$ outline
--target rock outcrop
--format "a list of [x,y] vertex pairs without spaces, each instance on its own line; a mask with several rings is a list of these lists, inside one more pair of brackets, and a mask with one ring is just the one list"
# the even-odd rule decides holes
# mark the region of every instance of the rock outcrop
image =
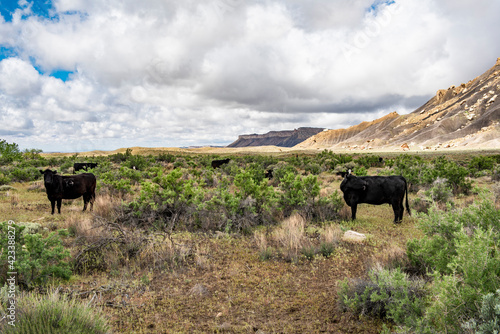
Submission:
[[239,139],[226,147],[238,147],[263,146],[292,147],[317,134],[323,131],[323,128],[318,128],[302,127],[297,129],[288,131],[272,131],[265,134],[261,134],[239,135]]

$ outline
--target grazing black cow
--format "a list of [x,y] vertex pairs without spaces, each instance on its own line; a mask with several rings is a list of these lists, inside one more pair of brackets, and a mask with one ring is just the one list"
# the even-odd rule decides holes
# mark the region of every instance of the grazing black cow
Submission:
[[406,193],[406,208],[411,216],[411,214],[408,202],[407,180],[402,176],[372,176],[356,177],[349,172],[341,183],[340,188],[344,195],[344,199],[347,205],[351,207],[352,215],[352,220],[356,219],[357,204],[364,203],[378,205],[386,203],[391,204],[395,214],[394,223],[399,223],[402,221],[404,212],[403,201]]
[[215,169],[220,167],[225,164],[229,163],[230,159],[228,157],[227,159],[219,160],[213,160],[211,163],[212,168],[214,168]]
[[96,163],[74,163],[74,173],[81,170],[93,169],[93,168],[97,167],[98,164]]
[[84,203],[83,211],[85,211],[89,202],[90,202],[90,211],[92,211],[95,198],[96,179],[94,175],[90,173],[84,173],[72,176],[66,176],[56,175],[57,171],[53,171],[49,169],[40,172],[44,175],[44,182],[48,199],[50,200],[52,209],[52,214],[54,214],[55,204],[57,200],[58,213],[61,214],[61,205],[62,199],[76,199],[83,195]]
[[273,169],[267,169],[265,172],[265,173],[264,177],[270,180],[273,178]]

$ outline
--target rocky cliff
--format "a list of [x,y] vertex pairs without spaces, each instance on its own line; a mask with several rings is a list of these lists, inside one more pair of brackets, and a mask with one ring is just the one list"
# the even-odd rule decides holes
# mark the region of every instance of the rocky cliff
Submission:
[[484,74],[467,83],[441,90],[425,104],[408,115],[399,115],[394,112],[374,121],[366,122],[344,129],[323,131],[299,144],[295,148],[304,148],[351,149],[362,150],[380,148],[391,148],[417,150],[444,148],[500,148],[500,81],[500,57],[494,66]]
[[323,131],[323,128],[318,128],[302,127],[294,130],[284,131],[272,131],[265,134],[261,134],[239,135],[239,139],[226,147],[238,147],[261,146],[270,146],[270,145],[282,147],[292,147],[317,134]]

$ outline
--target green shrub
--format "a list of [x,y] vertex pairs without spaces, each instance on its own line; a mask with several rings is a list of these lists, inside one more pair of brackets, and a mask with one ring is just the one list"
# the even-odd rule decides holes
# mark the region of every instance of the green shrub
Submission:
[[476,177],[481,175],[481,172],[486,171],[491,171],[493,168],[495,164],[495,160],[493,157],[483,156],[477,156],[472,158],[468,165],[468,170],[469,168],[470,175]]
[[432,162],[434,165],[434,178],[432,181],[439,177],[447,180],[447,183],[452,189],[455,194],[463,193],[467,194],[472,187],[472,182],[466,178],[469,173],[467,169],[459,164],[455,162],[450,160],[443,156],[433,160]]
[[6,185],[10,183],[11,182],[11,178],[8,176],[2,173],[0,173],[0,185]]
[[424,288],[424,281],[412,279],[398,268],[393,270],[370,271],[369,276],[369,280],[355,280],[351,282],[346,279],[341,285],[339,292],[339,302],[342,309],[346,310],[348,309],[357,314],[391,320],[400,325],[413,326],[423,314],[425,305],[423,297],[427,294]]
[[160,153],[156,158],[157,161],[160,161],[170,163],[174,162],[176,160],[176,156],[172,154],[166,153]]
[[285,216],[289,216],[293,210],[301,209],[305,209],[310,212],[310,210],[319,195],[320,187],[316,176],[311,175],[304,177],[288,172],[283,178],[280,183],[279,187],[281,191],[279,198],[280,207]]
[[[17,273],[18,281],[24,286],[29,288],[35,285],[42,285],[48,283],[50,278],[60,278],[66,280],[70,278],[72,273],[69,264],[65,260],[70,254],[62,244],[61,236],[65,236],[67,233],[64,229],[57,232],[51,232],[46,238],[39,234],[23,234],[25,226],[19,226],[5,222],[0,223],[0,249],[3,250],[0,256],[0,260],[6,265],[0,268],[0,285],[4,283],[7,276],[7,272],[12,271],[11,264]],[[7,250],[11,250],[10,246],[15,246],[15,261],[9,262]]]
[[336,245],[332,242],[327,242],[325,241],[320,244],[319,253],[323,255],[324,257],[328,257],[335,251]]
[[498,290],[494,293],[489,293],[482,297],[481,309],[477,319],[472,319],[462,325],[462,328],[468,332],[478,334],[496,334],[500,332],[500,290]]
[[148,167],[150,166],[151,162],[149,159],[142,155],[130,155],[126,157],[128,158],[124,164],[124,166],[128,167],[130,169],[140,170],[144,170]]
[[273,258],[275,255],[275,249],[269,246],[259,251],[259,259],[262,261],[266,261]]
[[14,143],[7,143],[6,140],[0,140],[0,164],[6,164],[14,161],[18,161],[22,159],[22,154],[20,150],[19,149],[18,144]]
[[98,314],[85,303],[79,302],[74,299],[70,299],[56,292],[53,292],[48,295],[38,295],[34,293],[23,294],[16,299],[16,310],[14,323],[10,324],[6,321],[0,321],[0,332],[5,334],[46,333],[99,334],[109,333],[109,327],[104,317]]
[[103,189],[108,192],[112,195],[124,195],[132,191],[132,186],[137,183],[142,179],[140,171],[131,169],[126,167],[120,167],[120,169],[108,171],[103,173],[99,175],[98,180],[98,190]]
[[[414,185],[421,185],[428,181],[429,177],[423,177],[425,172],[427,174],[429,167],[421,157],[413,155],[400,155],[394,160],[394,164],[393,166],[395,174],[404,176],[409,184]],[[392,163],[388,163],[389,167]],[[410,186],[410,192],[412,189]]]
[[304,246],[301,250],[301,254],[308,260],[313,260],[316,254],[318,253],[317,248],[312,245],[307,245],[309,246]]
[[431,328],[433,332],[461,332],[460,325],[467,319],[478,319],[480,302],[483,295],[494,292],[500,288],[500,260],[499,253],[500,241],[498,237],[500,230],[500,210],[496,209],[488,198],[461,210],[456,209],[445,212],[432,208],[428,215],[423,215],[420,227],[426,236],[419,240],[410,240],[407,244],[408,257],[413,268],[422,274],[429,273],[433,278],[429,302],[422,320],[417,328],[417,332],[424,332],[424,327]]
[[422,273],[436,271],[443,274],[451,274],[452,270],[449,266],[450,262],[457,254],[457,235],[465,231],[464,233],[472,233],[478,229],[485,231],[491,230],[495,233],[500,233],[500,211],[495,208],[491,201],[485,199],[481,202],[463,209],[450,210],[447,212],[440,211],[435,208],[431,208],[428,215],[423,215],[420,224],[420,228],[426,236],[426,238],[409,240],[407,244],[407,248],[409,259],[415,267],[420,268]]
[[276,181],[279,182],[288,174],[296,174],[296,169],[291,165],[284,162],[278,162],[280,163],[276,164],[273,170],[273,176]]
[[357,164],[366,168],[375,167],[382,167],[384,164],[382,157],[373,155],[363,155],[354,160]]
[[496,290],[500,287],[500,260],[497,247],[493,247],[495,236],[490,232],[485,232],[479,229],[470,237],[464,231],[456,235],[456,254],[448,264],[453,274],[441,276],[436,272],[432,290],[433,299],[426,312],[426,317],[439,332],[459,332],[464,319],[476,318],[479,311],[478,306],[483,295]]
[[320,174],[322,170],[320,165],[318,163],[312,162],[305,166],[305,171],[311,174],[316,175]]
[[432,186],[429,190],[425,191],[425,195],[429,198],[434,202],[442,205],[446,205],[448,203],[453,203],[452,201],[453,195],[452,190],[447,184],[447,180],[439,178],[434,181]]
[[351,171],[357,176],[367,176],[368,174],[366,168],[362,166],[357,166]]
[[11,173],[12,181],[17,182],[29,182],[37,180],[41,178],[40,170],[34,167],[18,168],[19,167],[11,169]]

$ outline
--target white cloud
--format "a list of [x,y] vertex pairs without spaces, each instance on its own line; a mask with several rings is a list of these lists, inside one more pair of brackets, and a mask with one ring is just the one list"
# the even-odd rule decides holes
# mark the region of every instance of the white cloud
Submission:
[[0,62],[0,91],[7,95],[16,96],[34,95],[37,94],[40,88],[39,74],[35,68],[30,64],[22,60],[15,58],[8,58]]
[[[144,1],[56,0],[51,14],[55,19],[39,18],[27,7],[14,13],[12,22],[0,21],[0,44],[15,51],[16,56],[0,61],[0,118],[16,126],[2,126],[0,134],[26,147],[39,147],[45,150],[80,150],[142,145],[171,146],[230,143],[240,134],[309,126],[336,128],[374,119],[395,110],[401,113],[409,112],[425,102],[437,90],[472,79],[493,65],[500,52],[496,34],[500,27],[496,14],[500,11],[500,3],[493,1],[410,0],[393,2],[378,0],[319,0],[312,2],[276,0],[253,1],[233,0],[181,1],[150,0]],[[65,82],[48,75],[57,69],[75,72]]]

